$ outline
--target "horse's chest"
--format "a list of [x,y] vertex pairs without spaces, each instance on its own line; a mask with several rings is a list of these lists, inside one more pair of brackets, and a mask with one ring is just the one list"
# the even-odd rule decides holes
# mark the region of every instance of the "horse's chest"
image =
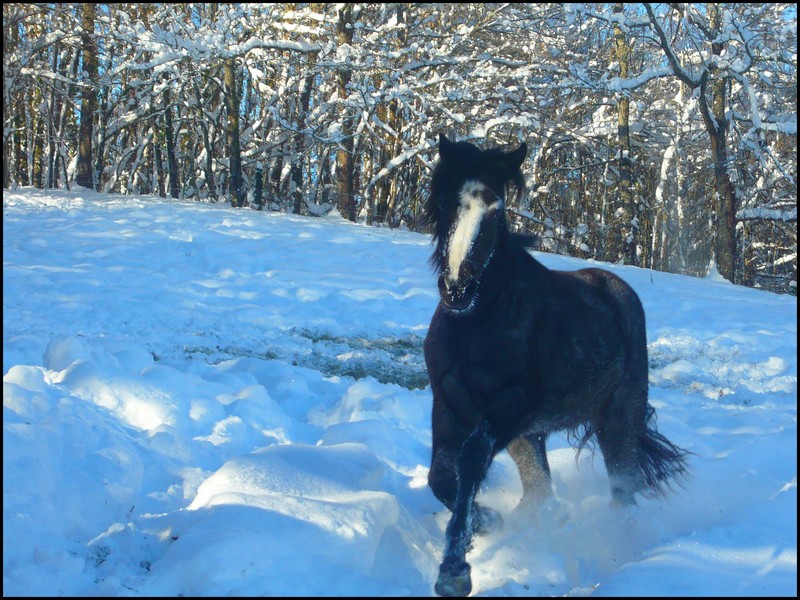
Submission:
[[498,336],[483,330],[476,330],[473,334],[460,336],[454,339],[449,354],[450,360],[442,381],[444,391],[448,397],[462,401],[479,410],[486,408],[484,405],[493,401],[507,389],[511,387],[518,387],[525,378],[524,350],[521,341],[513,334]]
[[501,378],[503,374],[509,374],[513,371],[521,371],[524,367],[525,344],[519,331],[509,330],[499,334],[493,328],[478,328],[473,332],[463,335],[457,340],[458,346],[453,352],[461,364],[469,370],[486,370]]

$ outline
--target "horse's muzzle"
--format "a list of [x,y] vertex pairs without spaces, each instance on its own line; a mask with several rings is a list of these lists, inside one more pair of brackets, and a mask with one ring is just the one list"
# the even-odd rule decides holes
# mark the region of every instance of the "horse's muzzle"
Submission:
[[452,282],[449,277],[449,272],[445,271],[438,279],[438,286],[441,300],[447,309],[456,312],[464,311],[472,307],[474,302],[478,286],[477,280],[470,274],[465,274],[462,269],[462,277]]

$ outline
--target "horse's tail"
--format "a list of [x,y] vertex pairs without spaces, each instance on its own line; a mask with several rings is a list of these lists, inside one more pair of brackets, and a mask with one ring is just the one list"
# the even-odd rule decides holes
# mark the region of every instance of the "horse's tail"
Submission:
[[644,486],[658,493],[663,493],[670,489],[673,481],[681,485],[688,475],[688,456],[691,452],[684,450],[671,442],[656,429],[655,410],[648,402],[646,409],[646,427],[642,440],[639,464]]

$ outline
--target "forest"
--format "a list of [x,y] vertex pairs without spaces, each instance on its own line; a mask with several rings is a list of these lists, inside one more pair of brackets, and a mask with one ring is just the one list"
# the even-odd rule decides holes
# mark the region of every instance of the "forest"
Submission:
[[232,207],[315,215],[337,211],[346,219],[370,225],[421,230],[421,210],[436,157],[437,133],[487,146],[528,144],[527,193],[506,205],[507,219],[519,231],[535,234],[543,251],[696,276],[718,275],[736,284],[797,294],[797,11],[794,3],[347,3],[139,3],[135,4],[3,3],[3,186],[72,189],[79,186],[105,193],[152,195],[207,202],[229,202]]

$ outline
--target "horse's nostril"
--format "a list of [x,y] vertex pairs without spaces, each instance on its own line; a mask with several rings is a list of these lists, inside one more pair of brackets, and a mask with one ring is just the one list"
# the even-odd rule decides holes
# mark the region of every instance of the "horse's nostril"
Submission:
[[469,280],[465,281],[463,287],[465,296],[472,296],[477,290],[477,280],[471,277],[470,276]]

